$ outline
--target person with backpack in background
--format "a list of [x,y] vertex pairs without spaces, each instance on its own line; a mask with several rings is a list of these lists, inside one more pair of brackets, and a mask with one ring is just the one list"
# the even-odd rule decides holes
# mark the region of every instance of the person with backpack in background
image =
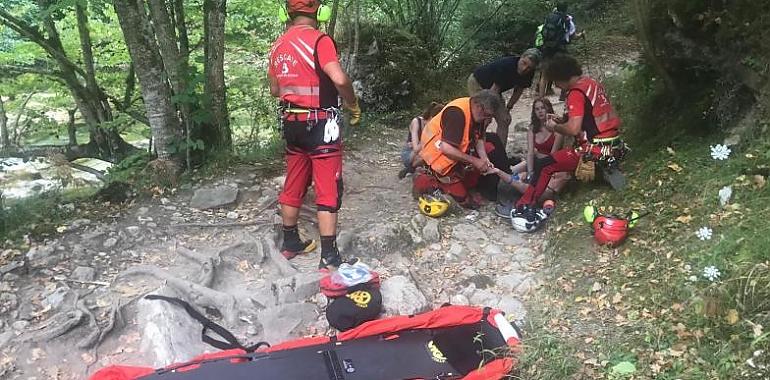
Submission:
[[342,145],[340,97],[344,100],[344,107],[350,111],[350,125],[354,126],[360,123],[361,111],[349,77],[341,67],[333,38],[317,30],[320,22],[328,19],[331,10],[321,5],[320,0],[287,0],[282,6],[281,20],[287,23],[286,31],[274,42],[269,55],[268,76],[271,94],[280,99],[281,116],[280,120],[286,147],[287,172],[284,187],[279,197],[283,227],[282,255],[287,259],[314,251],[316,246],[313,240],[301,241],[297,225],[300,210],[309,185],[314,184],[321,245],[321,255],[319,268],[336,268],[344,262],[338,250],[336,240],[338,214],[341,204],[343,187],[342,176]]
[[[545,62],[558,53],[566,53],[566,45],[577,39],[583,37],[584,33],[577,31],[573,16],[567,14],[568,7],[565,2],[558,2],[553,12],[546,16],[544,23],[539,26],[536,33],[535,45],[542,53]],[[538,93],[540,97],[546,96],[546,91],[551,87],[551,81],[541,73],[538,88]],[[567,93],[563,93],[559,100],[563,100]]]

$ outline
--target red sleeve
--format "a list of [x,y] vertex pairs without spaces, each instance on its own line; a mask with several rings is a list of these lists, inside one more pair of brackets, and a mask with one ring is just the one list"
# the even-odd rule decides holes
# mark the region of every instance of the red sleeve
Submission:
[[319,61],[321,68],[325,67],[329,63],[338,62],[337,51],[332,38],[327,35],[323,35],[318,42],[317,51]]
[[578,90],[572,90],[569,94],[566,101],[568,114],[570,117],[579,116],[584,116],[585,102],[585,97],[583,93]]

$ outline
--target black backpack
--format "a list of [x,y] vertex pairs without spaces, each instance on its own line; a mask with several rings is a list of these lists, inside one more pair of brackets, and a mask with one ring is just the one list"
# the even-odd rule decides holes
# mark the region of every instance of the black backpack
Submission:
[[542,32],[543,38],[543,46],[547,48],[554,48],[560,45],[566,44],[565,36],[568,31],[568,26],[567,15],[561,12],[555,11],[548,15],[545,19]]

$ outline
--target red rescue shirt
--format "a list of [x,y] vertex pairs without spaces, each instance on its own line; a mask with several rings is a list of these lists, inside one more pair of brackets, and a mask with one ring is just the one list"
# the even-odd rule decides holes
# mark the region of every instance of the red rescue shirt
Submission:
[[304,25],[291,26],[282,36],[276,40],[271,49],[269,57],[268,75],[276,78],[280,89],[279,95],[282,102],[289,103],[293,106],[307,108],[321,108],[337,106],[337,92],[330,80],[322,70],[329,63],[338,62],[336,47],[331,37],[310,26]]
[[566,103],[569,117],[578,116],[583,116],[582,129],[583,135],[578,137],[581,143],[596,138],[606,138],[618,136],[619,128],[621,123],[607,97],[603,86],[595,80],[589,77],[582,77],[570,88]]

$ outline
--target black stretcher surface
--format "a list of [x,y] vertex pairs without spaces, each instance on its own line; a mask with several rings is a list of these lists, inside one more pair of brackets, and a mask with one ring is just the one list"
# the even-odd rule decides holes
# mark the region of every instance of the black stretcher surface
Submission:
[[[487,341],[497,347],[503,341],[497,330],[490,332],[483,323],[450,328],[401,331],[390,335],[375,336],[343,342],[332,342],[327,344],[273,352],[248,354],[241,356],[251,360],[240,363],[233,363],[228,359],[219,359],[202,362],[198,368],[187,371],[162,371],[140,378],[144,380],[312,380],[398,380],[419,378],[434,379],[457,379],[478,366],[482,358],[480,353],[482,341],[488,350]],[[440,349],[450,360],[440,360],[428,346],[431,341],[441,345]],[[483,330],[485,339],[476,339]],[[460,352],[462,357],[456,358]]]

